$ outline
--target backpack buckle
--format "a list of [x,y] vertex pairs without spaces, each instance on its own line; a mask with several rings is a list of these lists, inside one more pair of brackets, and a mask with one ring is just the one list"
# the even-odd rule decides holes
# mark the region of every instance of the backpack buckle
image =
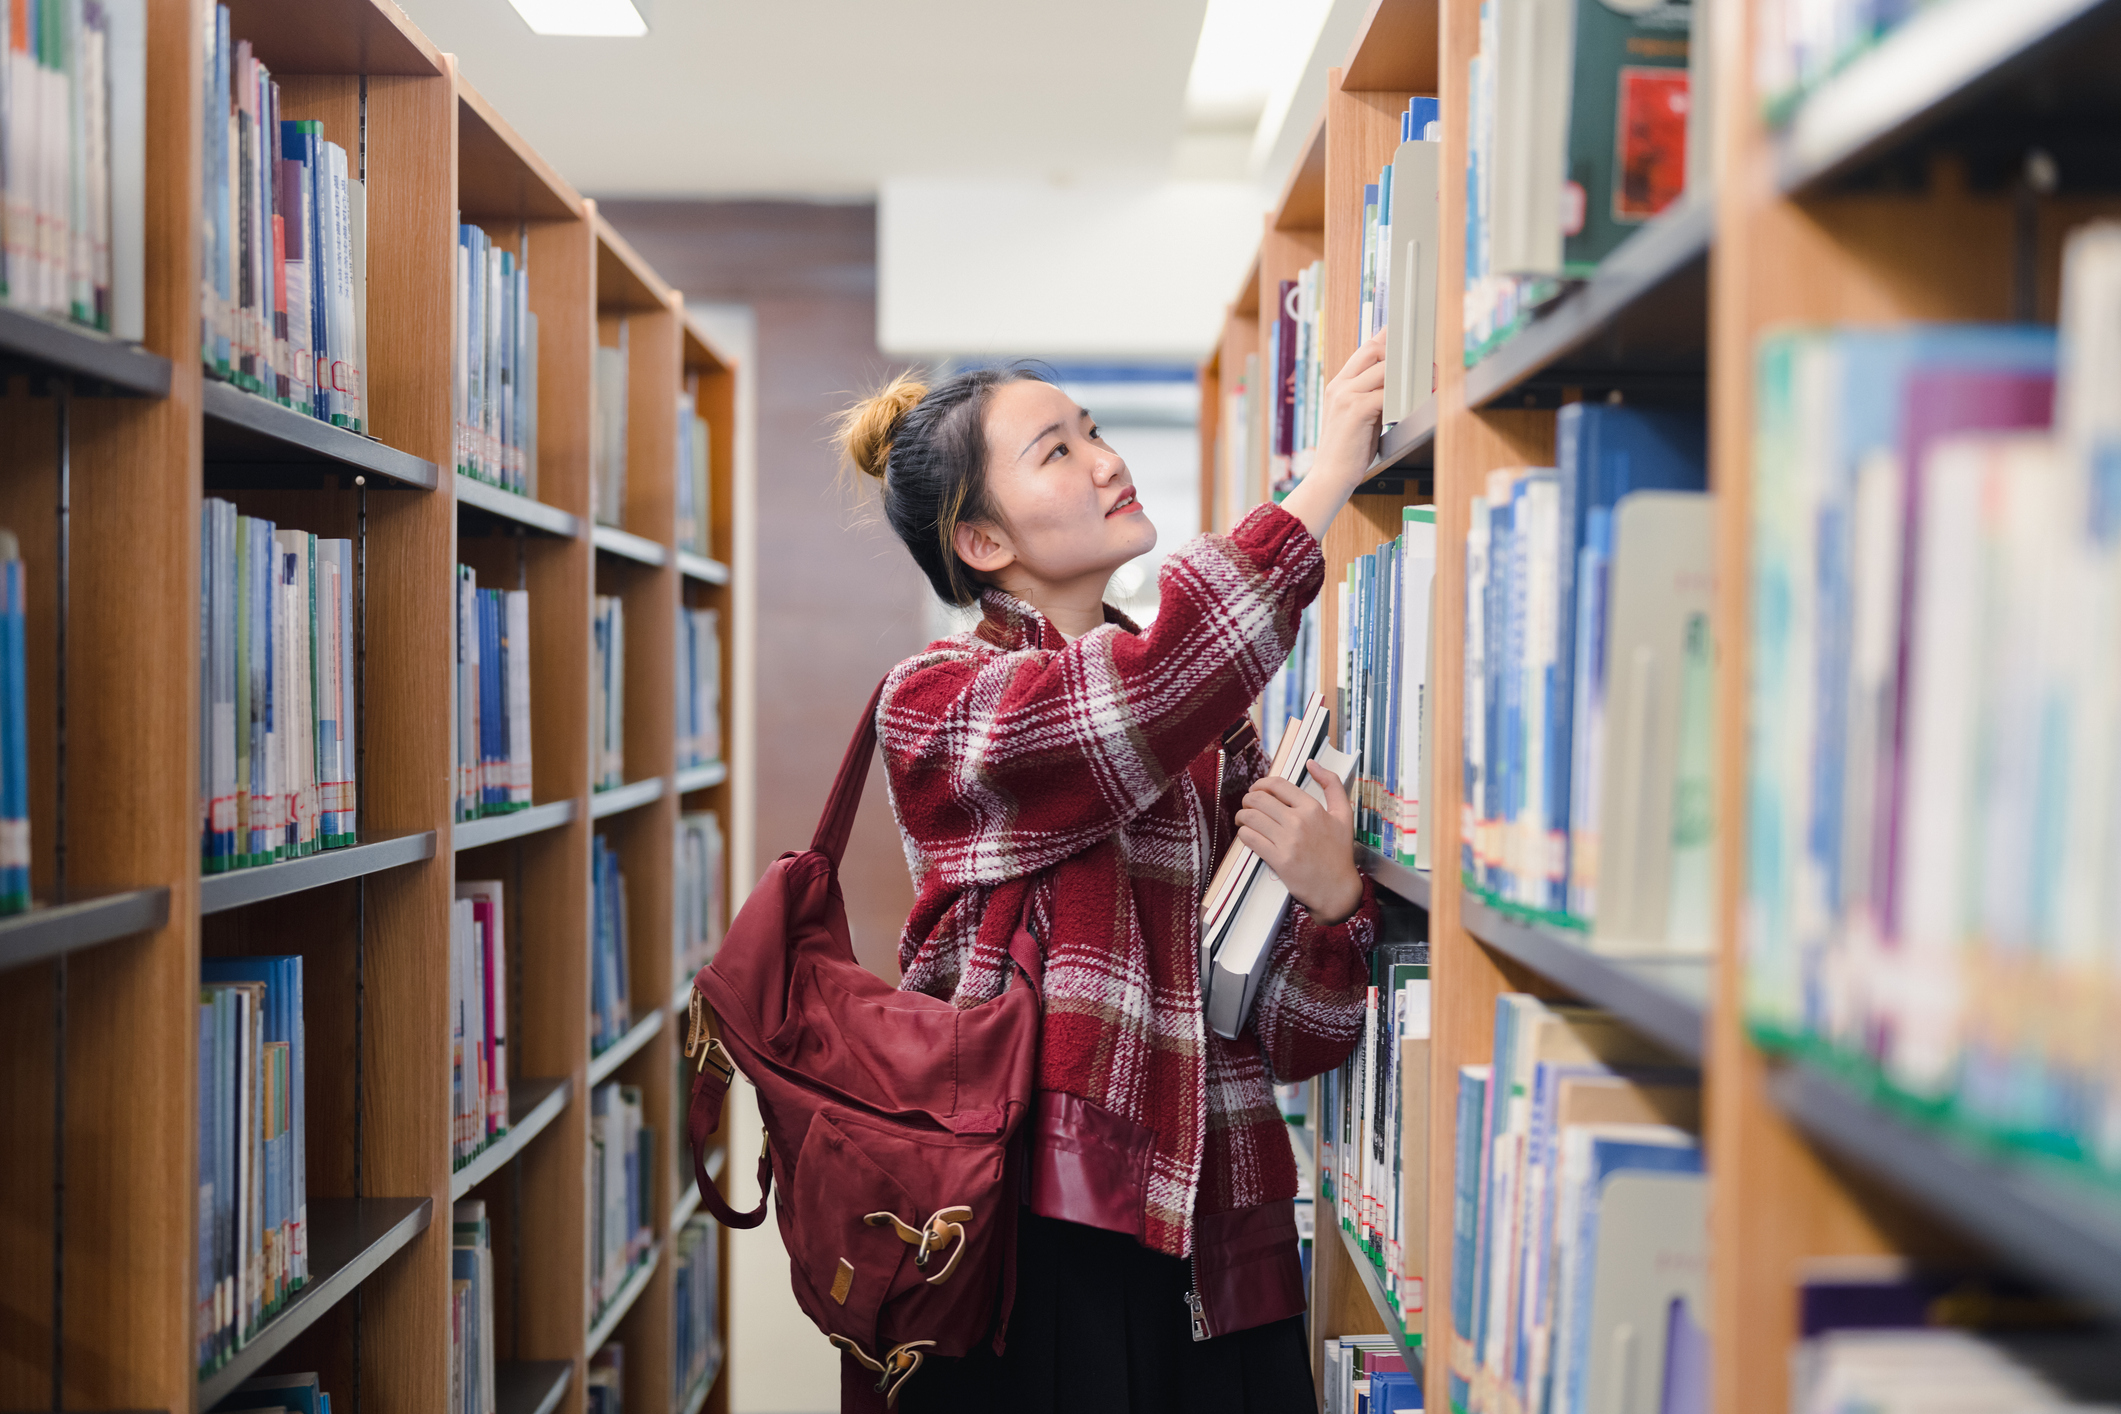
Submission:
[[927,1285],[938,1286],[952,1275],[964,1253],[965,1235],[962,1224],[972,1220],[973,1212],[969,1206],[955,1205],[937,1210],[922,1227],[917,1229],[905,1223],[890,1211],[866,1214],[863,1221],[870,1226],[891,1226],[903,1242],[916,1247],[915,1262],[917,1267],[925,1269],[931,1256],[945,1247],[949,1247],[949,1256],[941,1271],[927,1278]]
[[880,1375],[874,1391],[885,1396],[887,1407],[894,1407],[897,1396],[907,1381],[917,1372],[924,1360],[924,1348],[935,1346],[934,1340],[911,1341],[902,1343],[886,1353],[881,1361],[869,1355],[855,1340],[834,1333],[828,1336],[830,1343],[853,1357],[865,1368]]

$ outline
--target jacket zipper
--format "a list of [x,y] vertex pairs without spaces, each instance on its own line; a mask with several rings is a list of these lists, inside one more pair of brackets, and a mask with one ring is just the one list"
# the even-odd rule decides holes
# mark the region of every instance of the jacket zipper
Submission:
[[1190,1282],[1185,1297],[1189,1310],[1192,1341],[1197,1343],[1211,1339],[1211,1334],[1205,1314],[1203,1301],[1199,1290],[1197,1246],[1195,1251],[1189,1258]]

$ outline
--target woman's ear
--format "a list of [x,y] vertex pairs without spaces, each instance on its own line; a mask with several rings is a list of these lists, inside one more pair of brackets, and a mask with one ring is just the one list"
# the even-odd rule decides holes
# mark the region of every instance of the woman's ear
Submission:
[[983,574],[991,575],[1013,564],[1015,560],[1014,552],[998,530],[987,526],[960,521],[954,528],[953,547],[959,560],[968,567]]

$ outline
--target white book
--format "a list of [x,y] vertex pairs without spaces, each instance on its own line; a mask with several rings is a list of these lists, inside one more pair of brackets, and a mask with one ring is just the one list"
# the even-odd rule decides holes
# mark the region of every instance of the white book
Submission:
[[[350,364],[347,387],[351,406],[348,425],[357,431],[374,432],[366,401],[368,388],[367,331],[367,262],[365,181],[343,180],[348,264],[345,287],[350,338],[345,352]],[[335,159],[344,178],[345,156],[342,148]]]
[[1707,493],[1638,491],[1622,498],[1615,509],[1607,655],[1607,705],[1598,749],[1604,756],[1599,828],[1598,905],[1591,945],[1600,952],[1673,952],[1675,940],[1668,931],[1683,662],[1689,621],[1713,609],[1713,506]]
[[509,798],[512,803],[528,805],[532,798],[531,718],[529,598],[528,591],[518,590],[505,594],[508,679],[507,683],[509,738]]

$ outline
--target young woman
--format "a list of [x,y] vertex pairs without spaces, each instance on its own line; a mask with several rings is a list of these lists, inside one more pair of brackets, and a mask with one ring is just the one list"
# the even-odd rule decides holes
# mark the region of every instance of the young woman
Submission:
[[[974,1006],[1006,989],[1008,939],[1025,916],[1044,949],[1043,1028],[1014,1303],[1004,1351],[930,1362],[906,1386],[898,1406],[909,1414],[1217,1411],[1286,1414],[1313,1408],[1293,1207],[1298,1174],[1271,1087],[1338,1066],[1357,1038],[1377,906],[1353,863],[1351,811],[1339,784],[1320,771],[1326,807],[1267,772],[1246,712],[1286,655],[1324,573],[1318,538],[1367,470],[1382,413],[1382,336],[1357,352],[1325,390],[1322,437],[1309,473],[1282,503],[1257,508],[1227,535],[1203,534],[1165,561],[1157,619],[1143,632],[1101,602],[1110,575],[1157,541],[1125,465],[1085,410],[1029,370],[980,370],[926,388],[904,377],[847,413],[841,440],[855,466],[882,481],[883,511],[942,599],[983,610],[978,626],[902,662],[889,677],[877,717],[892,799],[918,895],[899,946],[904,987]],[[1200,900],[1232,836],[1259,852],[1295,899],[1246,1034],[1226,1042],[1204,1026],[1197,956]]]

